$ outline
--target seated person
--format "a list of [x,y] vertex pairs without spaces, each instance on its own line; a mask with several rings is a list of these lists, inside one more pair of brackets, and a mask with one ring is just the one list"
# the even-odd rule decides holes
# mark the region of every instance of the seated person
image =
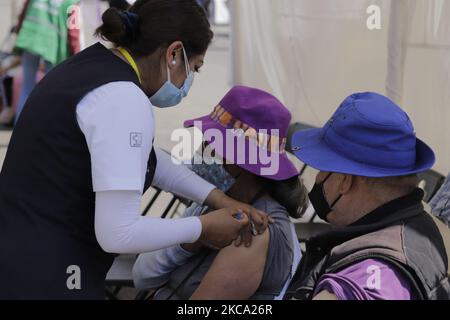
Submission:
[[[210,116],[186,122],[186,126],[194,125],[202,130],[205,139],[209,144],[204,154],[213,154],[216,159],[225,160],[228,164],[208,164],[208,159],[202,158],[207,163],[193,164],[193,170],[234,198],[266,212],[274,221],[263,234],[255,235],[249,247],[231,245],[219,251],[208,248],[199,243],[192,245],[182,245],[151,253],[141,254],[138,258],[133,269],[133,275],[136,287],[143,289],[158,289],[154,299],[273,299],[282,297],[299,262],[301,254],[297,237],[289,216],[299,218],[307,208],[307,192],[299,178],[299,171],[288,157],[285,150],[286,135],[291,118],[290,112],[274,97],[260,90],[244,87],[234,87],[224,98]],[[272,162],[278,167],[272,172],[265,172],[261,159],[252,163],[249,154],[252,144],[255,152],[269,151]],[[232,138],[245,143],[236,149],[216,139],[209,139],[212,132],[207,130],[214,130],[223,137]],[[194,205],[185,211],[185,216],[206,214],[209,208]],[[262,135],[263,129],[275,129],[265,136]],[[238,161],[237,156],[245,154],[245,161]]]
[[372,300],[433,300],[450,298],[450,287],[447,275],[448,262],[443,240],[433,219],[424,209],[422,202],[424,192],[417,188],[418,182],[417,174],[428,170],[435,164],[435,155],[427,145],[417,138],[412,124],[407,114],[390,99],[375,93],[359,93],[347,98],[323,128],[301,131],[294,134],[292,145],[297,157],[305,163],[320,171],[316,178],[316,184],[310,194],[310,200],[319,216],[338,228],[309,240],[305,255],[287,293],[287,298],[305,299]]

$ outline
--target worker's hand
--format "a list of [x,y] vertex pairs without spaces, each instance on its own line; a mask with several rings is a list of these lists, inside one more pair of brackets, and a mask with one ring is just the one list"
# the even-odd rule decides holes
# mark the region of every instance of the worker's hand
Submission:
[[[235,200],[228,196],[219,189],[214,189],[209,195],[205,202],[208,207],[216,209],[225,208],[233,208],[237,211],[242,211],[247,214],[253,224],[252,230],[254,235],[261,234],[267,229],[268,223],[274,223],[274,220],[262,211],[255,208],[250,205]],[[249,245],[251,244],[251,236],[252,232],[248,232],[243,242]],[[251,224],[248,229],[250,231]]]
[[275,223],[274,219],[266,213],[262,211],[257,209],[250,205],[236,201],[233,207],[240,211],[241,211],[247,214],[250,220],[249,228],[251,228],[253,235],[262,234],[267,228],[269,223]]
[[221,249],[228,246],[241,235],[241,230],[249,225],[249,218],[244,212],[238,212],[234,209],[227,208],[211,212],[205,215],[199,217],[202,224],[202,233],[200,237],[200,242],[206,246],[215,249]]
[[235,245],[238,247],[244,244],[246,247],[250,247],[252,242],[253,237],[263,233],[267,228],[269,223],[274,223],[273,219],[265,213],[247,204],[239,203],[240,210],[246,213],[250,217],[250,222],[248,226],[242,230],[239,238],[235,241]]

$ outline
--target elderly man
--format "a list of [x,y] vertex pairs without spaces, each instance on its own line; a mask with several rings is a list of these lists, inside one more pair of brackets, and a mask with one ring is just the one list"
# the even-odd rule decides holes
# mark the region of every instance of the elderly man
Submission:
[[331,231],[311,239],[307,244],[306,254],[301,263],[289,291],[292,299],[321,299],[358,300],[381,299],[395,300],[424,299],[450,299],[450,286],[447,276],[448,261],[441,235],[431,217],[425,212],[422,204],[423,192],[417,188],[417,174],[431,168],[435,161],[434,153],[425,143],[416,138],[413,126],[407,114],[388,98],[374,93],[359,93],[347,98],[323,128],[297,132],[294,136],[292,145],[297,157],[305,163],[319,170],[314,187],[309,195],[311,201],[319,216],[336,227]]

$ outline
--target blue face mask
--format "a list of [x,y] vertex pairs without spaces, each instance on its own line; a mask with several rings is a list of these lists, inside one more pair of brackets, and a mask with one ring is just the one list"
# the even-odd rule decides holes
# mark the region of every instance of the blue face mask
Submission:
[[190,69],[188,58],[185,50],[183,46],[183,50],[186,72],[187,77],[181,88],[179,88],[172,83],[169,68],[167,68],[167,76],[168,80],[164,84],[153,96],[149,98],[152,105],[162,108],[172,107],[178,105],[187,95],[193,83],[194,79],[194,73]]

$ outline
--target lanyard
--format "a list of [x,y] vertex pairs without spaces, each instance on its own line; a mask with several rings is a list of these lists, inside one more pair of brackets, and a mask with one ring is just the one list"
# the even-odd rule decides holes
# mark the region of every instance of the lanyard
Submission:
[[140,83],[142,83],[141,76],[139,70],[135,61],[130,54],[125,48],[121,47],[118,48],[119,51],[125,58],[130,64],[136,73],[139,79]]

